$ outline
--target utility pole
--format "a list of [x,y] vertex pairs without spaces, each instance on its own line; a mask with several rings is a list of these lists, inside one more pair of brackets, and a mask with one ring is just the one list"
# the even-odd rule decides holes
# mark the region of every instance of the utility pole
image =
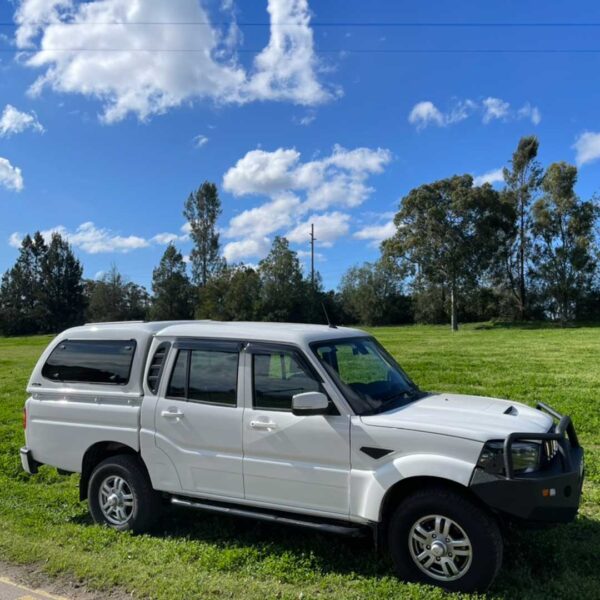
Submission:
[[311,285],[314,292],[315,287],[314,274],[315,276],[314,267],[314,244],[316,240],[314,233],[314,224],[311,224],[310,240],[311,250]]

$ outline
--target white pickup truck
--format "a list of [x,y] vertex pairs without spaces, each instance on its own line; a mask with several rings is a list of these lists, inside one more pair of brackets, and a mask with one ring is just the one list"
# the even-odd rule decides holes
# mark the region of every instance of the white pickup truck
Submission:
[[180,506],[353,535],[371,531],[379,546],[388,547],[400,578],[436,584],[455,591],[486,590],[500,569],[503,550],[501,527],[508,520],[528,523],[573,521],[578,510],[583,477],[583,453],[570,419],[541,404],[536,408],[500,399],[421,391],[377,341],[361,330],[312,325],[198,321],[192,322],[91,324],[64,331],[44,351],[29,381],[25,413],[26,446],[21,449],[22,467],[32,475],[42,463],[80,474],[80,497],[88,500],[93,520],[121,530],[144,531],[151,526],[165,500]]

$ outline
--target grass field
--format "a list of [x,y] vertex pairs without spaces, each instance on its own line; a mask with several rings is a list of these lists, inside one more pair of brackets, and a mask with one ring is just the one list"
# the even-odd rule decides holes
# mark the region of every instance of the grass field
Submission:
[[[46,467],[32,478],[21,471],[17,452],[23,441],[21,419],[25,385],[33,365],[50,338],[0,339],[0,558],[17,563],[37,563],[50,574],[67,574],[100,591],[117,586],[139,598],[182,599],[220,597],[243,598],[453,598],[429,587],[403,584],[394,577],[389,562],[376,556],[368,541],[346,539],[190,512],[172,511],[165,516],[154,534],[136,537],[92,525],[85,505],[77,501],[77,476],[65,477]],[[469,326],[454,334],[444,327],[415,326],[372,330],[423,389],[474,393],[510,398],[532,404],[539,399],[572,416],[586,451],[587,478],[581,512],[575,524],[542,531],[513,533],[506,548],[504,566],[487,599],[558,598],[600,599],[600,367],[600,328],[553,329]]]

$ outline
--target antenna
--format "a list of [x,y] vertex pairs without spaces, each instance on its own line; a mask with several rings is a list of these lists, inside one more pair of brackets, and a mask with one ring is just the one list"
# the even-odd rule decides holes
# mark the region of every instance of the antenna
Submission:
[[311,252],[311,284],[314,291],[315,284],[314,279],[315,275],[314,268],[314,244],[316,240],[314,233],[314,224],[311,224],[310,240]]
[[328,326],[331,328],[337,329],[337,327],[330,319],[325,305],[322,301],[321,304]]

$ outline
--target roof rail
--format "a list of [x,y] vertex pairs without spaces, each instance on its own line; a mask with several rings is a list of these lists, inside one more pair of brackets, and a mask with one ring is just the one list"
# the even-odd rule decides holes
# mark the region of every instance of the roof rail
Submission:
[[141,320],[130,320],[128,321],[120,321],[98,322],[88,322],[84,324],[85,326],[92,325],[102,325],[123,324],[134,324],[145,323],[145,321]]

